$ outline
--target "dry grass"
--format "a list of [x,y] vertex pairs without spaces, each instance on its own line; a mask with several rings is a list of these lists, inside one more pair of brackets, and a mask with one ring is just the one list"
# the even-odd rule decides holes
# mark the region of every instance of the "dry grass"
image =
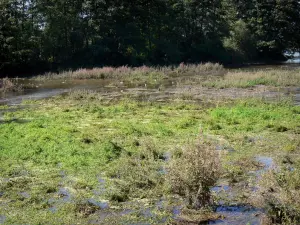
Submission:
[[220,88],[239,87],[243,88],[244,87],[252,87],[257,85],[276,86],[280,86],[284,87],[289,86],[295,86],[300,85],[300,70],[298,69],[293,70],[281,69],[275,70],[263,70],[251,72],[249,71],[228,72],[223,78],[215,79],[205,82],[204,85],[214,87]]
[[115,78],[128,77],[143,76],[147,76],[155,74],[162,76],[168,76],[186,75],[200,75],[204,73],[219,73],[224,70],[223,66],[217,63],[191,64],[186,64],[182,63],[177,67],[170,66],[158,67],[147,67],[149,66],[133,67],[124,66],[118,67],[107,67],[88,69],[81,69],[74,71],[66,71],[59,74],[49,73],[35,77],[38,79],[84,79],[96,79]]
[[220,161],[218,152],[215,150],[215,146],[210,142],[202,140],[199,140],[199,142],[195,144],[190,145],[183,149],[182,155],[178,158],[171,161],[168,170],[168,180],[170,184],[171,188],[173,192],[182,196],[186,199],[189,208],[198,209],[207,206],[212,203],[210,188],[215,184],[218,179],[220,175]]
[[4,79],[0,79],[0,93],[5,93],[11,91],[15,91],[15,92],[23,90],[22,89],[22,87],[14,83],[11,79],[7,78],[2,78]]

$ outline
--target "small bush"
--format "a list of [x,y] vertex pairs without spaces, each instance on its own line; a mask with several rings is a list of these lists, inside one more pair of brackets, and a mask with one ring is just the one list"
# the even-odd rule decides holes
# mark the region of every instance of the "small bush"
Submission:
[[180,158],[174,159],[170,162],[168,169],[168,181],[171,187],[171,191],[184,197],[187,201],[188,206],[192,208],[197,209],[204,207],[212,203],[211,195],[210,191],[210,187],[214,186],[220,175],[220,162],[218,153],[215,149],[214,145],[208,141],[200,140],[198,143],[190,145],[183,149],[182,155]]

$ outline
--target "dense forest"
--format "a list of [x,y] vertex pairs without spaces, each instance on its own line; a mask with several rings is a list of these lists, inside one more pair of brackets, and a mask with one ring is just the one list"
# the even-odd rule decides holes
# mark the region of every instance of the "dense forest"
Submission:
[[0,76],[13,75],[19,75],[72,68],[101,66],[106,65],[116,66],[121,65],[137,66],[142,65],[168,65],[183,62],[187,63],[211,61],[227,64],[237,64],[245,62],[258,62],[272,60],[284,60],[284,53],[296,51],[300,48],[300,2],[296,0],[0,0]]

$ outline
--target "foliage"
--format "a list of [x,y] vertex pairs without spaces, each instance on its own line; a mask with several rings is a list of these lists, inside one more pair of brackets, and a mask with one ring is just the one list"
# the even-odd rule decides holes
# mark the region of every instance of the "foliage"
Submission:
[[173,65],[182,62],[189,63],[210,61],[226,63],[232,63],[273,59],[273,60],[284,59],[283,54],[287,51],[295,51],[300,48],[299,39],[300,17],[299,13],[300,3],[295,0],[282,1],[274,0],[266,2],[235,0],[170,0],[164,1],[160,0],[144,1],[146,0],[124,1],[77,0],[73,1],[65,0],[1,0],[0,5],[0,68],[1,76],[14,75],[24,75],[34,73],[42,73],[51,70],[55,72],[67,69],[89,68],[103,66],[113,66],[128,65],[132,66],[151,65]]
[[242,60],[247,61],[254,59],[255,59],[256,48],[255,43],[256,45],[255,40],[251,32],[248,28],[246,23],[242,20],[238,20],[233,24],[233,28],[230,32],[230,36],[225,38],[224,41],[224,47],[230,51],[233,51],[236,56]]

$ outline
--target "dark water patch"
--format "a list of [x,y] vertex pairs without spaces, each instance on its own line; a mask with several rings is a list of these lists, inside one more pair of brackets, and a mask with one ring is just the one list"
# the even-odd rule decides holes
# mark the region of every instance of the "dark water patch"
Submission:
[[256,159],[256,161],[264,165],[264,170],[272,169],[270,168],[273,167],[275,165],[272,158],[270,157],[261,156],[257,156]]
[[99,183],[104,185],[105,184],[105,180],[100,177],[98,177],[98,181]]
[[231,190],[231,187],[228,185],[218,185],[220,186],[216,186],[212,188],[211,189],[212,192],[218,193],[222,191],[223,191],[227,192]]
[[69,191],[65,188],[59,188],[59,191],[57,193],[58,195],[64,203],[71,202],[72,198],[72,197]]
[[[219,204],[216,208],[215,212],[221,215],[221,219],[213,220],[208,222],[208,224],[215,224],[236,225],[243,224],[258,225],[262,224],[261,220],[264,215],[264,209],[256,208],[250,205],[242,205],[235,200],[239,195],[241,191],[245,192],[246,190],[234,186],[232,187],[226,184],[222,184],[221,180],[221,184],[212,188],[211,187],[211,191],[217,194],[217,195],[221,200],[217,203]],[[261,167],[261,169],[254,171],[252,175],[255,179],[253,186],[249,186],[247,190],[251,193],[257,192],[259,190],[257,186],[257,178],[262,176],[261,175],[265,172],[274,168],[275,168],[275,163],[271,157],[261,156],[256,156],[255,161],[259,163]]]
[[3,197],[5,193],[4,192],[0,192],[0,197]]
[[178,218],[178,217],[181,213],[183,206],[173,206],[172,211],[172,218],[174,219]]
[[208,224],[220,224],[237,225],[244,224],[255,225],[259,225],[261,224],[261,220],[260,216],[264,212],[260,209],[255,208],[251,206],[243,205],[231,205],[227,206],[221,205],[223,206],[219,206],[216,208],[216,212],[221,215],[223,219],[214,220],[212,221],[208,221]]
[[300,104],[300,89],[297,94],[296,92],[295,96],[294,94],[294,99],[295,105],[299,106]]

